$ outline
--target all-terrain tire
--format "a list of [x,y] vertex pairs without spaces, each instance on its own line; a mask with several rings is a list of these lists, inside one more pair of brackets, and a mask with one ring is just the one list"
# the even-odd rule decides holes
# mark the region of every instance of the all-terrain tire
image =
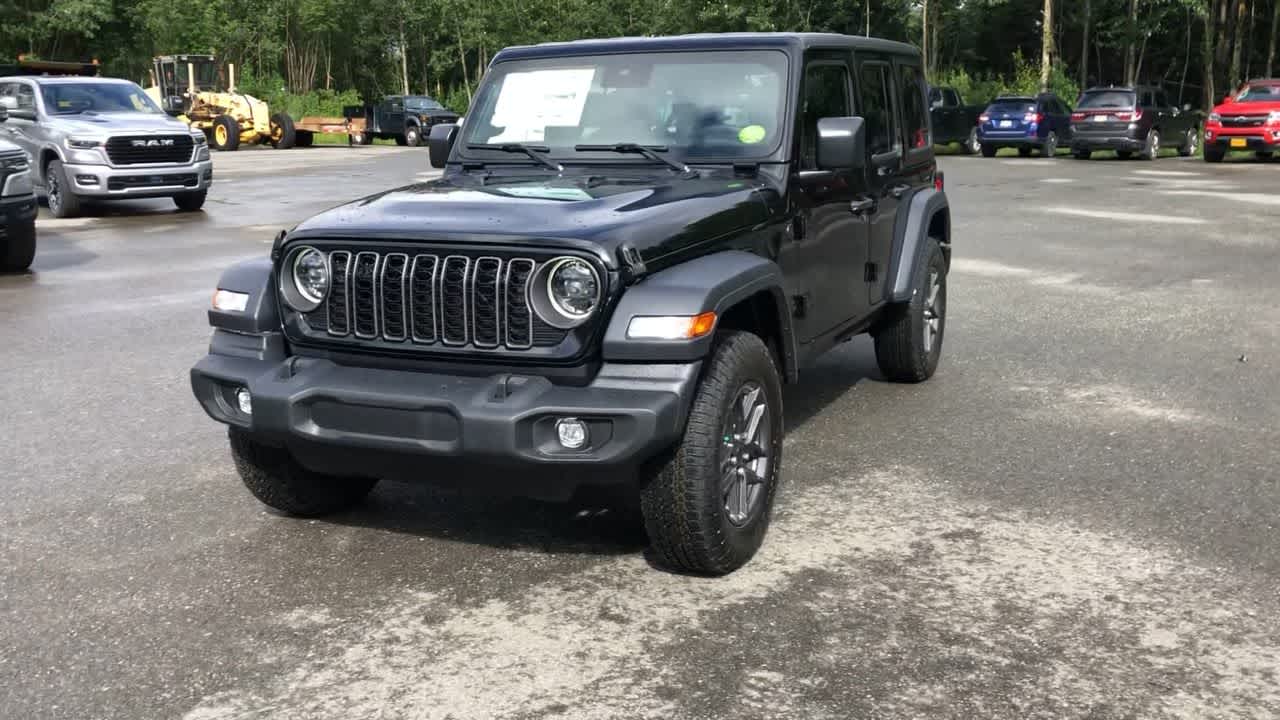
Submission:
[[37,241],[37,236],[34,222],[24,226],[9,226],[7,238],[0,239],[0,272],[21,272],[29,268],[34,259]]
[[283,513],[305,517],[325,515],[351,507],[367,496],[377,483],[377,479],[334,477],[313,472],[301,466],[285,450],[266,446],[255,441],[243,431],[231,427],[229,431],[230,447],[236,468],[244,484],[259,501]]
[[[885,318],[873,335],[878,366],[886,379],[894,382],[917,383],[929,379],[937,369],[945,333],[947,264],[938,240],[931,237],[920,250],[913,274],[911,299],[887,309]],[[932,332],[926,340],[926,325]]]
[[187,192],[173,196],[173,201],[179,210],[185,212],[195,212],[201,210],[206,201],[207,195],[207,190]]
[[272,145],[277,149],[289,149],[295,146],[297,139],[297,133],[294,122],[289,114],[281,112],[271,115],[269,120]]
[[[782,382],[772,354],[761,338],[745,331],[722,331],[696,391],[684,435],[674,450],[642,469],[640,502],[645,528],[658,561],[671,569],[709,575],[727,575],[753,558],[766,534],[779,481],[783,433]],[[751,511],[734,521],[728,505],[737,501],[726,496],[731,467],[737,435],[727,434],[743,404],[740,393],[759,389],[750,402],[764,402],[757,427],[768,427],[768,437],[758,439],[769,461],[752,498]]]
[[81,199],[74,191],[74,186],[67,174],[61,161],[55,158],[49,164],[46,170],[45,185],[47,202],[52,215],[56,218],[73,218],[79,216],[81,212]]
[[214,122],[211,145],[217,151],[234,151],[238,149],[240,144],[240,125],[233,117],[227,115],[217,116]]

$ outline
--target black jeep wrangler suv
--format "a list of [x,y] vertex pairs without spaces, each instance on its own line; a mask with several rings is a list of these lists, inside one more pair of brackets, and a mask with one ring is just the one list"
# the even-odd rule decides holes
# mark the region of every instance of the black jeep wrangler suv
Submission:
[[919,51],[899,43],[833,35],[763,34],[586,41],[505,49],[495,57],[464,124],[432,128],[430,160],[445,169],[441,179],[377,194],[318,215],[277,238],[270,257],[235,265],[220,278],[209,319],[214,328],[210,351],[190,373],[195,395],[212,418],[229,425],[232,454],[243,481],[261,501],[288,514],[317,515],[353,505],[382,478],[434,481],[556,499],[599,484],[637,500],[656,555],[675,568],[713,574],[728,573],[749,560],[763,541],[780,478],[784,418],[782,387],[820,354],[859,333],[873,333],[880,369],[892,381],[920,382],[934,374],[943,340],[950,247],[949,209],[932,150],[924,79]]

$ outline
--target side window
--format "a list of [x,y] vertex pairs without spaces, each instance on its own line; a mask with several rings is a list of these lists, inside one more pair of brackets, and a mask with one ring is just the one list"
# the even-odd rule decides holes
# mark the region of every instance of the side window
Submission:
[[822,62],[809,65],[805,70],[803,103],[801,111],[801,169],[816,170],[817,120],[827,117],[845,117],[851,114],[849,98],[849,83],[848,70],[844,64],[832,62]]
[[945,104],[949,107],[955,107],[960,105],[960,101],[957,91],[948,88],[944,93]]
[[927,149],[930,145],[928,117],[924,104],[924,89],[923,74],[919,66],[909,65],[900,65],[898,89],[901,95],[902,119],[908,150]]
[[929,88],[929,100],[930,108],[941,107],[945,107],[948,103],[948,101],[944,99],[946,96],[943,90],[936,88]]
[[1163,90],[1158,90],[1155,95],[1155,100],[1158,107],[1163,108],[1169,107],[1169,103],[1166,94]]
[[17,107],[24,109],[35,109],[34,89],[31,86],[23,83],[19,83],[17,89],[16,95],[17,99]]
[[862,102],[860,112],[866,123],[866,141],[869,154],[874,155],[891,151],[899,146],[899,142],[895,127],[891,90],[892,86],[888,65],[883,63],[869,63],[862,65],[860,73],[861,97]]
[[1153,106],[1153,98],[1151,90],[1145,90],[1141,92],[1139,107],[1149,108]]

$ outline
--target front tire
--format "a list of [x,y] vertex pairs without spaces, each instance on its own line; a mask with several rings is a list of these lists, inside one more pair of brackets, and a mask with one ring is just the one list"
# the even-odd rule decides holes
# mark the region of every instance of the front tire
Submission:
[[914,271],[911,300],[886,309],[887,316],[874,336],[877,364],[885,378],[893,382],[916,383],[929,379],[935,372],[939,361],[945,330],[947,265],[938,239],[931,237],[921,251]]
[[333,477],[310,471],[299,464],[285,450],[260,444],[244,431],[233,428],[229,430],[230,447],[236,468],[245,486],[259,501],[286,514],[304,517],[314,517],[339,511],[353,506],[365,497],[377,483],[377,479]]
[[1041,153],[1044,158],[1052,158],[1056,156],[1058,145],[1058,138],[1056,132],[1050,131],[1041,148]]
[[34,221],[23,228],[10,226],[7,238],[0,240],[0,272],[21,272],[27,270],[33,262],[36,250],[37,236]]
[[644,471],[640,496],[643,519],[654,552],[662,564],[675,570],[712,575],[725,575],[741,567],[755,555],[766,534],[779,481],[783,430],[781,379],[773,355],[760,337],[744,331],[722,332],[697,389],[683,437],[672,453]]
[[418,147],[422,142],[421,131],[419,127],[415,125],[411,125],[405,129],[405,137],[406,145],[410,147]]
[[1144,160],[1151,161],[1158,159],[1161,147],[1160,143],[1161,139],[1158,130],[1152,129],[1148,134],[1145,144],[1140,157]]
[[81,198],[72,190],[73,186],[66,174],[62,162],[56,159],[51,161],[46,170],[45,186],[48,205],[51,213],[56,218],[73,218],[79,216],[81,209]]
[[189,192],[183,193],[173,196],[173,201],[178,209],[183,212],[195,212],[201,210],[206,201],[207,195],[207,190]]
[[240,144],[240,125],[233,117],[227,115],[217,116],[214,122],[211,145],[217,151],[236,151]]

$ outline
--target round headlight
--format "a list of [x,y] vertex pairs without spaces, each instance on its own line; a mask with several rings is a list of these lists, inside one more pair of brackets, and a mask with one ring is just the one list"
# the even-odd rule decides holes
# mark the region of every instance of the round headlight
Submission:
[[602,291],[602,284],[596,269],[587,261],[573,257],[561,257],[548,262],[538,270],[535,280],[530,286],[529,299],[534,310],[543,321],[559,329],[570,329],[584,323],[598,307]]
[[281,290],[287,305],[300,312],[310,312],[318,308],[329,290],[330,276],[327,257],[323,252],[311,247],[301,247],[291,252],[280,276]]

